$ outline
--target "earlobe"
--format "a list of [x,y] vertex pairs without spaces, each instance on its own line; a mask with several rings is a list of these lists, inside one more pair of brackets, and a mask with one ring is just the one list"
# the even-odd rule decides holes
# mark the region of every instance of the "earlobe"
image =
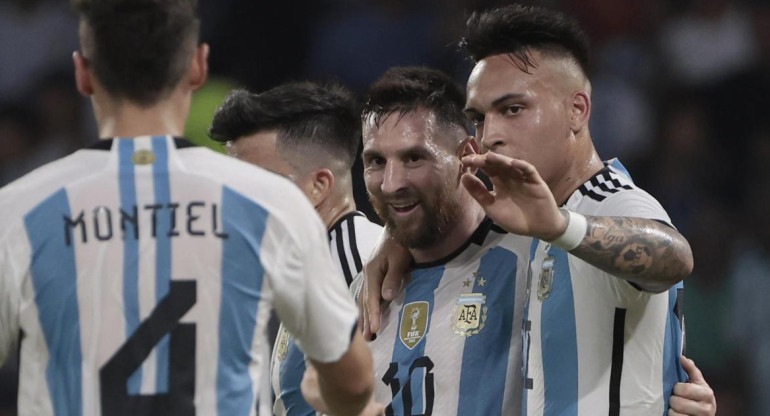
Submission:
[[93,95],[94,91],[91,70],[88,62],[85,57],[82,56],[80,52],[76,51],[72,54],[75,71],[75,77],[77,90],[84,96],[89,96]]

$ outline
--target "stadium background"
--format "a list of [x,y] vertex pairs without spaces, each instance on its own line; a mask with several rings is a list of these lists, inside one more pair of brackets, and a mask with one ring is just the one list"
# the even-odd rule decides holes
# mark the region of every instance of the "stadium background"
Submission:
[[[694,249],[695,271],[686,281],[687,354],[697,363],[716,392],[721,415],[770,415],[770,374],[770,276],[770,5],[760,0],[551,0],[531,3],[559,8],[577,16],[592,39],[593,111],[590,130],[602,158],[619,157],[633,174],[636,182],[659,199]],[[291,79],[339,80],[360,93],[391,65],[427,65],[446,70],[463,84],[471,67],[456,47],[468,11],[505,2],[490,0],[301,0],[269,2],[249,0],[199,0],[203,18],[202,39],[211,44],[211,81],[196,96],[187,136],[207,146],[205,131],[212,113],[229,89],[242,86],[257,92]],[[63,0],[1,0],[0,5],[0,186],[43,164],[97,140],[89,102],[76,94],[70,55],[77,47],[77,18]],[[0,372],[0,416],[15,414],[15,357]],[[355,193],[364,211],[372,215],[360,180]]]

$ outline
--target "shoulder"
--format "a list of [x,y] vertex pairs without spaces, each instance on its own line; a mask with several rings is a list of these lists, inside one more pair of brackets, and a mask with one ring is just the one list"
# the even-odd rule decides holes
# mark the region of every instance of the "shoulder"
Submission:
[[650,194],[633,183],[626,173],[617,169],[613,165],[608,165],[579,187],[569,199],[565,205],[567,208],[586,215],[601,216],[616,216],[646,218],[660,221],[670,224],[671,220],[661,204]]
[[28,212],[54,193],[70,184],[91,176],[94,172],[99,170],[99,166],[108,163],[108,152],[93,150],[80,150],[70,155],[42,166],[0,189],[0,210],[3,214],[0,218],[0,230],[7,230],[10,226],[9,222],[19,221]]

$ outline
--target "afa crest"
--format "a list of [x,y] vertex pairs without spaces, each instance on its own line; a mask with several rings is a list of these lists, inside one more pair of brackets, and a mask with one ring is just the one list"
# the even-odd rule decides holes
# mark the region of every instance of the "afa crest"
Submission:
[[137,165],[147,165],[151,164],[155,162],[156,158],[155,154],[149,150],[142,149],[135,152],[132,157],[132,162]]
[[459,335],[467,337],[477,334],[485,327],[488,313],[488,308],[486,305],[486,296],[482,293],[469,293],[467,294],[461,294],[456,301],[453,308],[451,325],[453,332]]
[[555,261],[552,256],[546,256],[543,261],[537,287],[537,299],[542,302],[550,296],[552,289],[554,278],[554,269]]
[[418,301],[409,303],[403,306],[400,329],[400,338],[402,343],[411,350],[423,339],[427,331],[428,325],[429,303],[425,301]]

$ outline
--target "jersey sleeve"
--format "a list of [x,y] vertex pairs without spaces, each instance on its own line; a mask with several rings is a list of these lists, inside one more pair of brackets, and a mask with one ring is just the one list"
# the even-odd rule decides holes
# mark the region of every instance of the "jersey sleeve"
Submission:
[[275,308],[282,322],[294,337],[297,344],[308,357],[318,362],[333,362],[339,360],[349,348],[352,332],[357,321],[357,308],[348,292],[345,281],[334,268],[325,231],[315,212],[311,212],[308,217],[317,216],[312,221],[302,222],[307,228],[300,239],[295,239],[285,247],[281,273],[286,275],[277,277],[273,283],[275,294]]
[[19,307],[20,297],[17,273],[12,266],[7,248],[4,244],[0,243],[0,277],[0,367],[4,363],[10,352],[14,350],[19,332]]
[[603,216],[630,217],[642,218],[654,220],[664,223],[672,227],[671,221],[668,215],[661,205],[655,198],[645,191],[635,187],[634,189],[617,193],[612,196],[599,205],[594,213],[588,213],[588,215]]

